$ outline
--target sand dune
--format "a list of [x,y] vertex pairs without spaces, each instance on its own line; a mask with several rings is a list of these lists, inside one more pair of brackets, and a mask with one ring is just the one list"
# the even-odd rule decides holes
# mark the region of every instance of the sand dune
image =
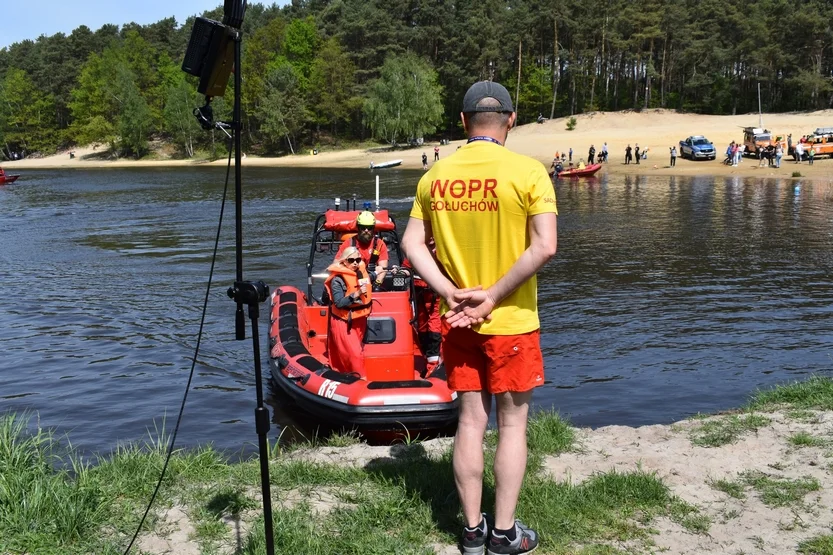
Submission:
[[[574,149],[574,162],[586,157],[592,143],[598,152],[606,141],[611,160],[602,171],[613,174],[719,175],[748,177],[790,177],[795,170],[811,180],[833,181],[833,160],[821,158],[812,166],[806,163],[795,164],[785,159],[781,168],[758,168],[757,160],[745,159],[740,167],[732,168],[721,163],[727,145],[733,140],[742,140],[742,127],[759,125],[759,114],[727,116],[684,114],[669,110],[655,109],[646,111],[600,112],[576,115],[577,125],[573,131],[566,131],[567,117],[549,120],[542,124],[533,123],[519,126],[511,132],[506,146],[510,149],[536,158],[549,167],[554,153]],[[403,168],[420,169],[423,151],[432,160],[435,143],[427,143],[421,147],[380,152],[378,148],[329,151],[325,149],[317,155],[303,154],[273,158],[247,156],[242,163],[249,166],[367,168],[371,161],[377,163],[394,159],[403,159]],[[99,150],[89,147],[74,149],[75,158],[71,160],[68,151],[53,156],[3,163],[8,171],[48,168],[67,168],[225,165],[225,159],[212,162],[198,162],[178,160],[135,161],[127,159],[113,160],[102,157]],[[795,140],[819,127],[833,126],[833,110],[811,112],[763,114],[764,126],[777,134],[792,134]],[[676,167],[670,169],[668,153],[670,147],[691,134],[706,135],[715,145],[719,155],[716,161],[689,161],[678,158]],[[639,164],[623,165],[624,151],[628,144],[648,149],[648,159]],[[440,146],[440,157],[450,156],[464,141],[459,140]]]

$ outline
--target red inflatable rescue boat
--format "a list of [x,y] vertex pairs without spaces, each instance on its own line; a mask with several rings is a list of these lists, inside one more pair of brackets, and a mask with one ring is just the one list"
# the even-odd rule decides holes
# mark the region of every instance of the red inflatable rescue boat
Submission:
[[402,257],[395,223],[386,210],[375,210],[377,235],[388,245],[389,258],[388,271],[380,290],[373,292],[372,308],[364,340],[365,376],[345,373],[330,366],[326,352],[329,315],[329,307],[321,299],[325,274],[314,272],[331,264],[345,236],[356,232],[357,210],[347,211],[329,210],[316,219],[307,271],[308,277],[306,293],[292,286],[277,286],[271,294],[269,338],[270,368],[274,383],[302,408],[329,425],[350,427],[371,435],[428,435],[452,429],[458,417],[457,394],[448,388],[443,364],[429,366],[418,339],[414,279],[407,270],[401,269]]
[[555,178],[567,178],[588,177],[592,177],[601,169],[602,165],[600,164],[591,164],[581,168],[577,167],[565,169],[559,173],[555,173]]

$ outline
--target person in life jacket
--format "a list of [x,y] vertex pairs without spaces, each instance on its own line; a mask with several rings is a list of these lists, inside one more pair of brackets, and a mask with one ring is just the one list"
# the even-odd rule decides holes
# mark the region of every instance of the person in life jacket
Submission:
[[329,328],[327,340],[327,354],[331,368],[346,373],[355,373],[362,377],[366,376],[364,365],[363,340],[367,326],[367,318],[371,311],[372,289],[366,268],[359,250],[354,247],[347,247],[328,269],[330,274],[324,285],[331,301],[329,307]]
[[376,217],[371,211],[362,211],[357,217],[357,234],[345,237],[336,255],[337,261],[348,247],[353,247],[358,249],[372,281],[377,288],[381,285],[387,272],[389,258],[387,246],[383,240],[375,234]]

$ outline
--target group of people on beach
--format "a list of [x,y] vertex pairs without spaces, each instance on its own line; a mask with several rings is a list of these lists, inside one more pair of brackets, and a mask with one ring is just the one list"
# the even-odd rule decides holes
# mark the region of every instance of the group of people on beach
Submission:
[[[769,166],[777,168],[781,168],[781,162],[785,154],[783,146],[780,141],[776,141],[775,144],[761,145],[756,147],[754,154],[759,160],[758,167]],[[816,154],[816,150],[813,143],[807,143],[800,141],[793,146],[791,135],[789,134],[788,139],[787,151],[792,153],[794,163],[799,163],[804,160],[808,161],[809,165],[813,165]],[[724,163],[737,168],[747,148],[745,144],[732,141],[727,148]]]
[[649,149],[647,148],[640,150],[640,147],[638,143],[636,143],[633,149],[629,143],[625,149],[625,153],[624,164],[629,165],[635,158],[635,164],[640,164],[640,160],[647,159]]
[[[527,465],[527,420],[533,390],[544,384],[544,366],[540,342],[536,272],[555,255],[557,242],[557,210],[554,186],[542,163],[503,147],[517,117],[509,93],[501,84],[485,80],[472,85],[464,96],[461,118],[468,140],[455,155],[436,162],[418,183],[409,222],[400,243],[413,270],[425,283],[425,288],[438,298],[435,326],[425,329],[441,336],[441,356],[445,366],[449,388],[458,393],[459,415],[453,450],[453,470],[463,516],[461,547],[467,555],[521,555],[535,550],[540,542],[537,532],[514,517]],[[361,372],[351,361],[361,359],[361,336],[372,307],[373,288],[383,286],[388,259],[384,241],[374,239],[375,214],[363,211],[357,218],[357,235],[345,238],[330,268],[326,289],[329,296],[332,340],[327,339],[332,368]],[[483,512],[484,439],[493,403],[497,412],[498,439],[494,467],[495,481],[494,512]],[[464,197],[472,202],[450,202]],[[451,187],[435,187],[449,181]]]

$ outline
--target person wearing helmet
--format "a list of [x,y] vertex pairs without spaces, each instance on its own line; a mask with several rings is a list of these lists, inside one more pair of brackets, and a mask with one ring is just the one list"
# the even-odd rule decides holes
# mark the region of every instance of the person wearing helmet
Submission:
[[387,270],[389,257],[387,247],[384,241],[375,234],[376,216],[371,212],[366,210],[359,213],[357,217],[357,234],[345,238],[336,254],[336,258],[343,253],[345,249],[352,246],[358,249],[368,270],[375,287],[379,287],[382,283]]

